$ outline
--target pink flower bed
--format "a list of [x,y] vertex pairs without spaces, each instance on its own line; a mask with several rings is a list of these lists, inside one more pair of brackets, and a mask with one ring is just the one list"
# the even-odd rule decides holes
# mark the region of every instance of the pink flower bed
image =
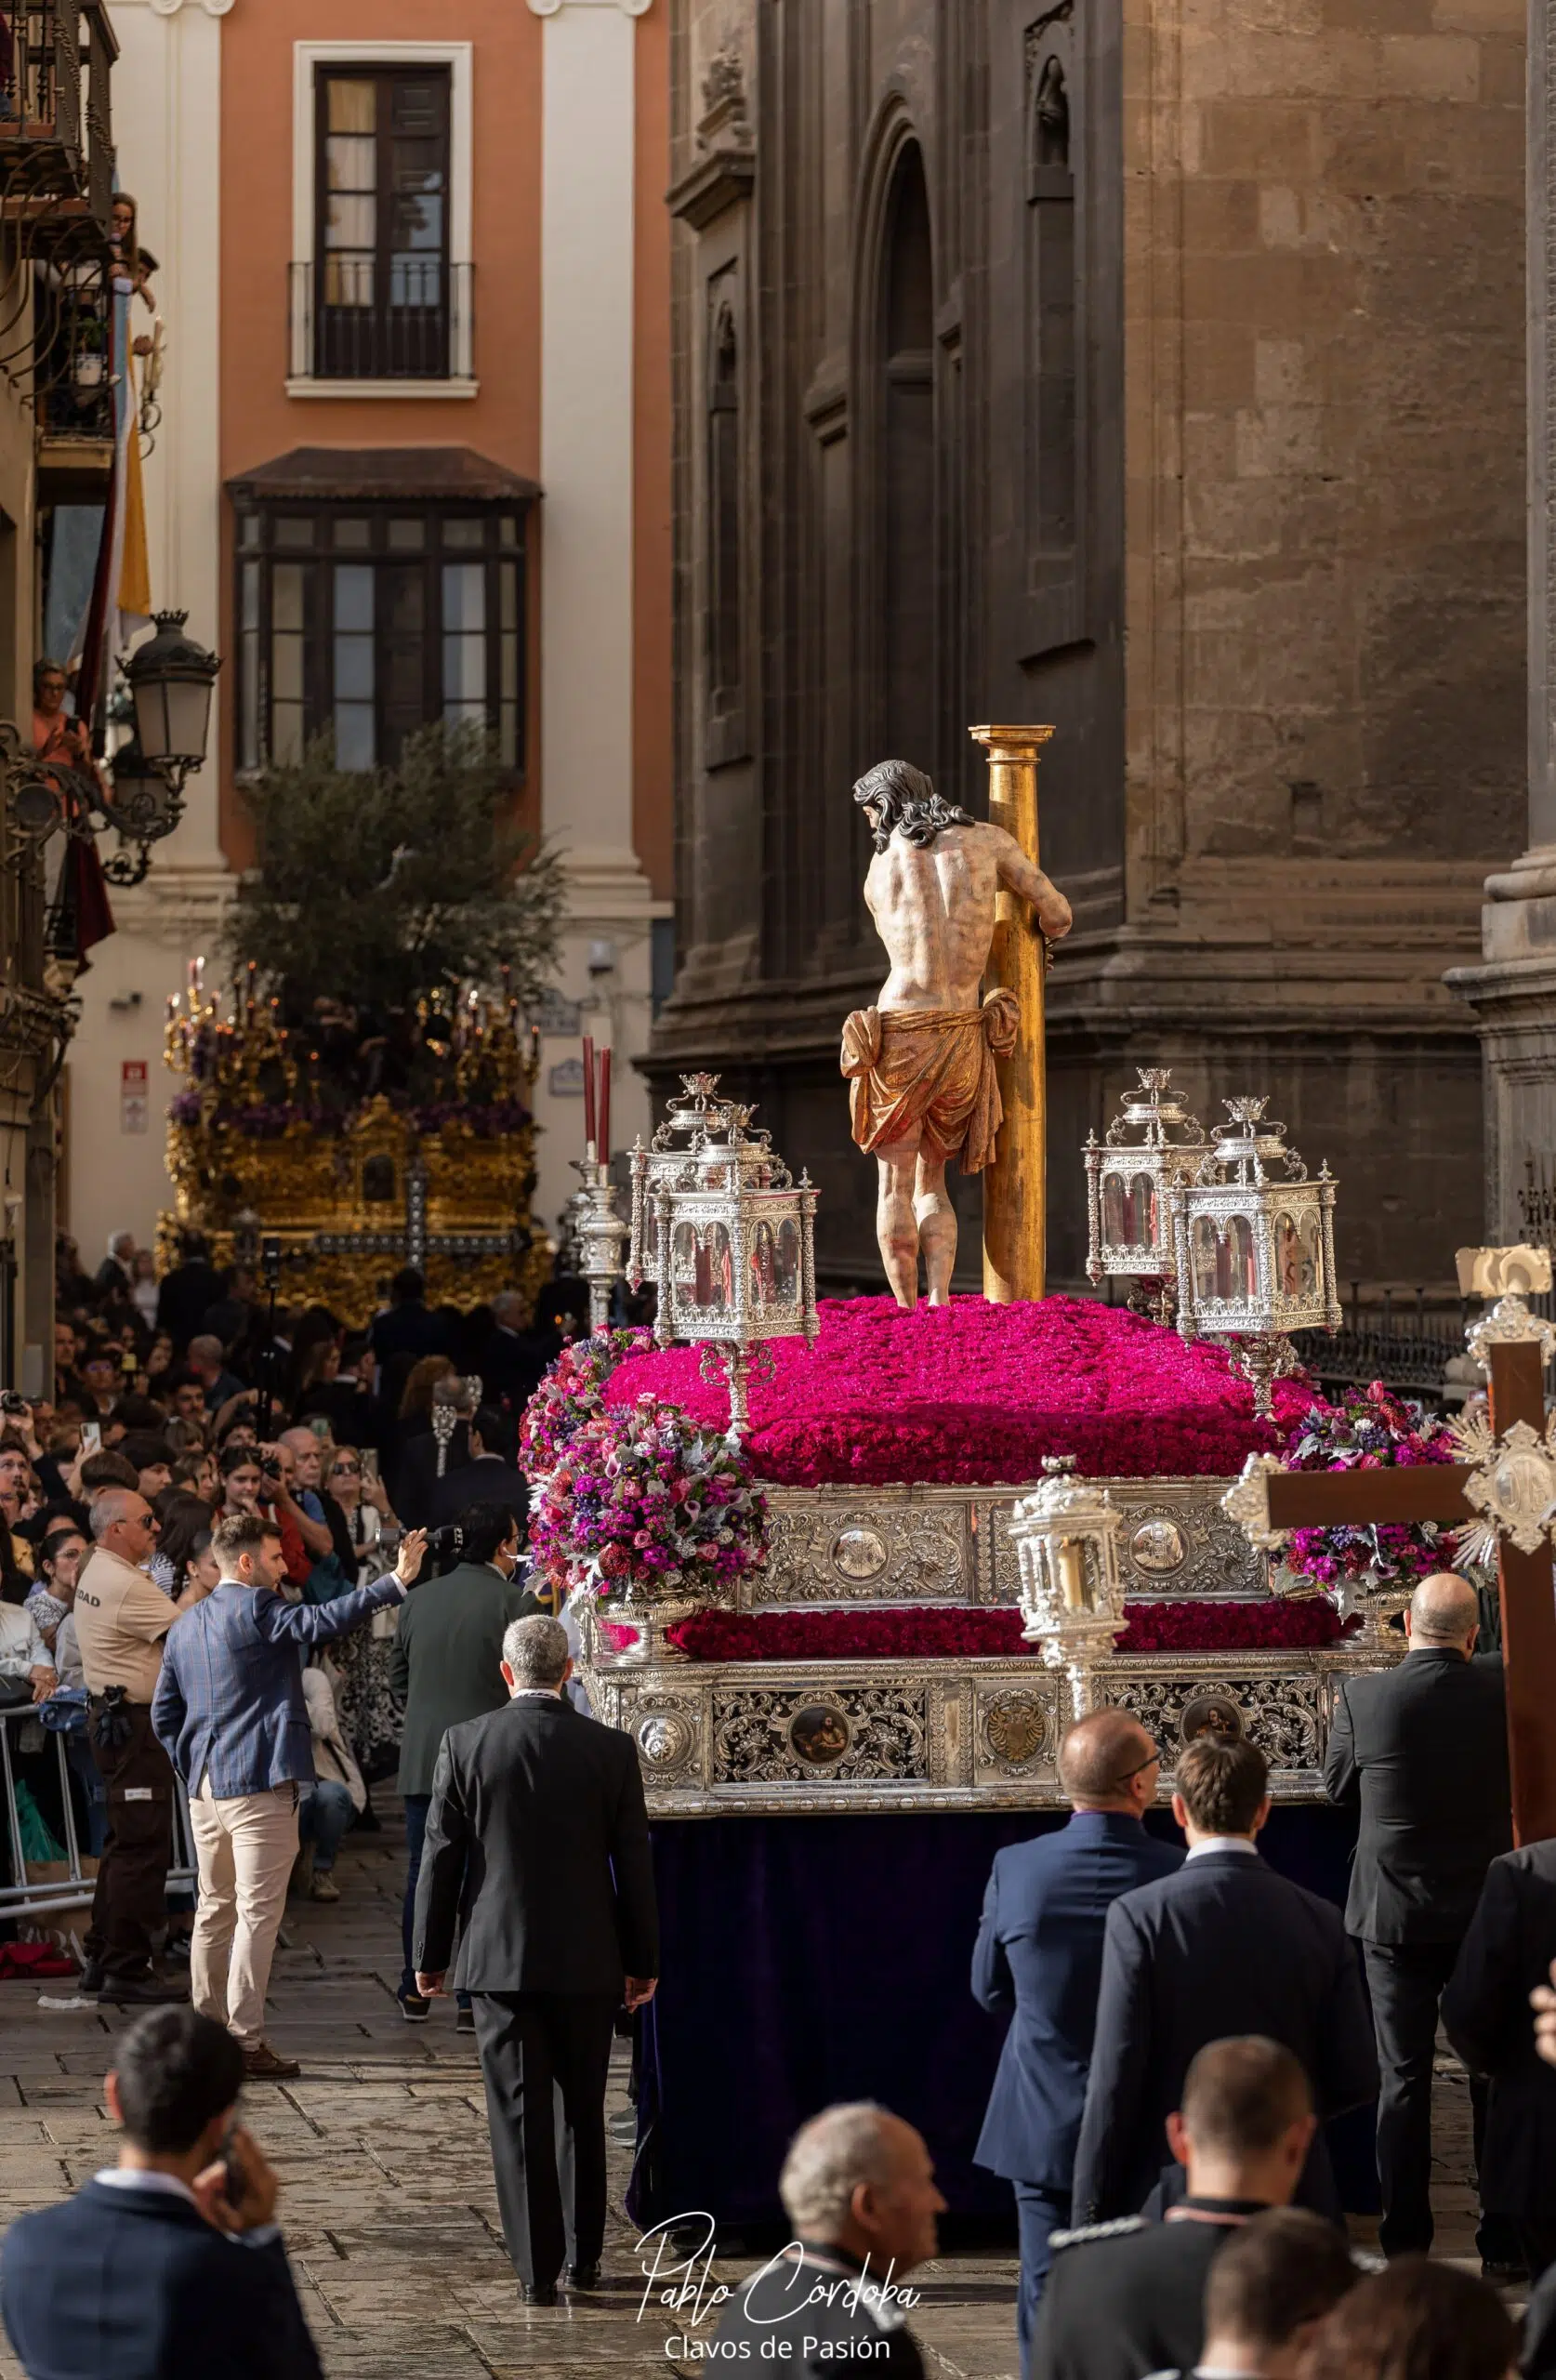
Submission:
[[[1247,1452],[1276,1449],[1312,1404],[1312,1387],[1288,1380],[1275,1387],[1275,1426],[1255,1421],[1251,1391],[1218,1348],[1184,1345],[1174,1330],[1125,1310],[1065,1297],[999,1306],[972,1296],[903,1314],[885,1296],[821,1303],[821,1335],[813,1353],[798,1341],[774,1342],[775,1377],[752,1382],[749,1451],[758,1478],[786,1485],[921,1482],[983,1486],[1037,1480],[1044,1455],[1071,1452],[1086,1475],[1227,1475],[1240,1471]],[[729,1416],[724,1386],[702,1382],[697,1349],[679,1347],[626,1357],[604,1385],[606,1406],[626,1405],[647,1391],[679,1405],[697,1422],[723,1427]]]
[[[1022,1614],[1013,1608],[910,1606],[895,1610],[732,1612],[707,1607],[667,1628],[667,1640],[694,1661],[1005,1658],[1040,1651],[1023,1640]],[[1343,1623],[1326,1599],[1289,1602],[1234,1602],[1154,1601],[1131,1604],[1116,1652],[1129,1655],[1158,1651],[1314,1648],[1335,1644],[1356,1621]],[[615,1623],[603,1623],[612,1650],[623,1650],[633,1632]]]

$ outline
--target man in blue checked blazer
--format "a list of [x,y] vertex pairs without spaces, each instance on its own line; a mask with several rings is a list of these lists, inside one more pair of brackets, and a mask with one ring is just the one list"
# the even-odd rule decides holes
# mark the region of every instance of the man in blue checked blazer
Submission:
[[973,1994],[989,2011],[1012,2012],[975,2158],[977,2162],[1013,2182],[1022,2242],[1018,2331],[1024,2371],[1036,2311],[1050,2261],[1049,2234],[1069,2223],[1073,2170],[1091,2056],[1107,1912],[1117,1897],[1178,1869],[1185,1855],[1147,1835],[1141,1818],[1154,1797],[1159,1771],[1157,1748],[1145,1729],[1122,1710],[1103,1708],[1070,1728],[1059,1752],[1059,1777],[1075,1813],[1063,1829],[1001,1850],[994,1861],[972,1964]]
[[298,1786],[316,1779],[300,1668],[308,1648],[341,1637],[403,1596],[420,1568],[426,1536],[407,1532],[394,1573],[320,1606],[289,1603],[274,1592],[285,1571],[279,1532],[271,1519],[235,1512],[218,1525],[211,1540],[221,1576],[208,1598],[183,1615],[168,1633],[152,1711],[152,1727],[185,1783],[199,1871],[199,1898],[191,1950],[191,1992],[196,2010],[227,2025],[240,2043],[249,2075],[278,2081],[301,2070],[269,2046],[263,2033],[265,1993],[298,1838]]

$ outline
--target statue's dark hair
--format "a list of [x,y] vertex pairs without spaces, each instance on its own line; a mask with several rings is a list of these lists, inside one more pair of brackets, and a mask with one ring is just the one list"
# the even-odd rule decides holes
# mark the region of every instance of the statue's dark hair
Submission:
[[853,785],[853,802],[877,810],[879,819],[872,833],[877,853],[887,850],[894,828],[911,844],[921,849],[930,847],[944,828],[976,823],[963,809],[943,801],[927,774],[903,760],[892,759],[877,763]]

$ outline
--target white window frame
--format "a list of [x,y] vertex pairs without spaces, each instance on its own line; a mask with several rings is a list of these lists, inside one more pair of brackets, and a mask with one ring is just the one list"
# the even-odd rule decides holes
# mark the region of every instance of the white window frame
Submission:
[[[472,42],[372,41],[299,42],[294,43],[293,259],[315,263],[315,86],[318,68],[340,65],[365,67],[444,66],[450,70],[449,259],[451,267],[472,266]],[[450,311],[450,373],[444,379],[327,380],[312,377],[306,304],[297,290],[291,300],[289,397],[395,400],[474,398],[480,386],[473,375],[472,303]],[[452,287],[462,286],[461,275],[454,273]],[[465,274],[462,285],[469,286],[474,275]]]

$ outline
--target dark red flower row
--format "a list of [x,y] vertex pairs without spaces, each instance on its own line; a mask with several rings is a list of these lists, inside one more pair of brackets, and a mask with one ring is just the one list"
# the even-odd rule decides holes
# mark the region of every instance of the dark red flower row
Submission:
[[[1023,1641],[1022,1615],[1017,1609],[909,1606],[899,1609],[785,1611],[740,1614],[707,1607],[666,1631],[669,1642],[694,1661],[738,1661],[1011,1657],[1038,1649]],[[1115,1649],[1122,1655],[1161,1651],[1319,1647],[1335,1643],[1345,1631],[1330,1603],[1320,1598],[1292,1602],[1147,1602],[1129,1606],[1127,1626]]]

